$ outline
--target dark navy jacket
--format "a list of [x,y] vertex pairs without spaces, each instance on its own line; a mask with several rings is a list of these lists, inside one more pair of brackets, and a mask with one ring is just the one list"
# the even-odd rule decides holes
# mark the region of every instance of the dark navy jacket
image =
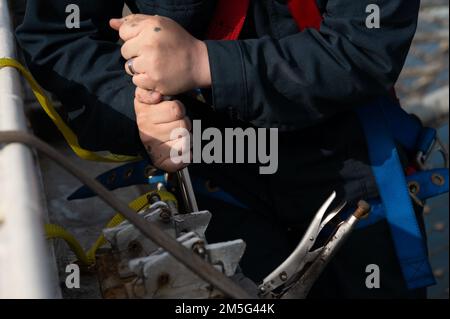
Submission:
[[[212,97],[215,113],[223,118],[225,125],[236,125],[236,118],[246,124],[261,127],[276,127],[280,128],[279,171],[273,176],[258,176],[255,167],[240,165],[214,165],[202,169],[203,174],[237,195],[246,194],[245,200],[260,206],[269,214],[281,215],[284,222],[300,222],[303,217],[315,210],[331,190],[335,189],[348,200],[377,196],[376,188],[368,162],[365,142],[359,122],[352,110],[366,102],[387,92],[394,84],[401,70],[416,28],[419,0],[316,0],[324,18],[320,31],[309,29],[299,32],[284,0],[262,0],[252,2],[250,17],[252,24],[250,36],[239,41],[208,41],[213,84]],[[82,145],[93,150],[110,150],[117,153],[136,154],[141,148],[133,111],[134,87],[129,76],[124,73],[124,61],[121,57],[117,33],[109,28],[108,19],[121,16],[124,0],[28,0],[24,21],[17,31],[17,38],[24,52],[30,69],[42,86],[55,94],[63,102],[69,123],[77,134]],[[177,21],[196,37],[203,38],[212,17],[217,0],[131,0],[125,1],[134,12],[167,16]],[[365,24],[367,4],[377,3],[381,10],[381,29],[368,29]],[[79,5],[81,10],[81,29],[66,29],[66,6],[73,3]]]

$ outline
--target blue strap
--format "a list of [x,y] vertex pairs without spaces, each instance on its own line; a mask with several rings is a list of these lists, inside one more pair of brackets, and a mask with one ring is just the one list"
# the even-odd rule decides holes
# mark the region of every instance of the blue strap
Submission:
[[419,119],[415,116],[407,113],[398,105],[398,101],[393,100],[393,98],[386,97],[382,98],[383,104],[388,103],[393,107],[387,107],[383,108],[384,118],[383,122],[387,127],[396,141],[409,152],[413,152],[416,153],[419,149],[417,143],[422,147],[427,141],[422,140],[423,127]]
[[[392,132],[408,131],[406,127],[393,126],[395,118],[389,118],[383,113],[390,114],[394,113],[393,108],[400,108],[389,97],[383,97],[368,105],[357,110],[366,136],[372,168],[378,187],[379,192],[386,211],[386,218],[390,226],[393,239],[400,265],[408,288],[412,289],[431,285],[435,282],[428,259],[426,246],[417,222],[413,209],[399,157],[390,128],[396,128]],[[409,141],[409,146],[414,144],[403,134],[404,141]]]
[[420,151],[426,154],[436,139],[437,131],[433,128],[423,128],[421,134],[420,134],[418,142],[416,146],[416,151]]
[[[113,190],[134,185],[142,185],[152,183],[164,182],[164,172],[160,170],[156,171],[153,175],[153,178],[150,182],[146,174],[146,170],[150,163],[148,160],[143,160],[135,162],[129,163],[114,168],[96,177],[96,180],[99,182],[109,190]],[[69,200],[82,199],[92,197],[97,195],[91,189],[84,185],[83,185],[70,195],[67,199]]]
[[[418,186],[418,192],[414,195],[421,201],[426,201],[426,200],[449,192],[449,184],[448,180],[449,176],[449,171],[445,168],[439,168],[425,171],[421,171],[406,177],[407,183],[416,183]],[[356,227],[359,229],[372,225],[381,220],[386,219],[386,210],[383,204],[380,200],[367,200],[371,206],[371,211],[367,218],[365,218],[359,221]],[[343,214],[344,218],[353,213],[356,207],[349,207]],[[441,176],[443,183],[438,185],[435,180],[436,176],[435,175]]]
[[415,195],[417,198],[423,201],[430,198],[449,192],[449,170],[446,168],[439,168],[430,170],[417,172],[413,175],[407,177],[408,183],[414,182],[418,185],[418,189]]

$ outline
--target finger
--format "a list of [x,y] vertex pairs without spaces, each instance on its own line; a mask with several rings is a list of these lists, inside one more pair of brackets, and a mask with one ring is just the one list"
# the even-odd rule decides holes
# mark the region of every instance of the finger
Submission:
[[122,45],[121,49],[121,53],[124,59],[128,60],[139,55],[139,50],[141,46],[140,44],[139,37],[135,37],[128,40]]
[[185,119],[185,109],[182,103],[178,101],[167,101],[152,105],[145,103],[138,102],[136,98],[135,103],[135,109],[138,114],[145,114],[145,117],[148,117],[152,124],[157,124],[170,123],[181,120]]
[[163,97],[159,92],[152,90],[148,90],[137,87],[136,86],[135,94],[136,100],[141,103],[146,104],[156,104],[160,103],[163,99]]
[[[140,74],[137,72],[139,71],[135,70],[138,74],[135,74],[132,79],[133,84],[138,87],[149,90],[155,90],[156,88],[156,83],[148,76],[149,75],[144,73]],[[133,62],[133,68],[135,68],[135,62]]]
[[145,73],[144,68],[145,63],[143,63],[144,58],[140,57],[132,57],[126,61],[125,64],[125,69],[128,75],[134,76]]
[[140,130],[141,140],[146,144],[158,144],[163,143],[181,138],[190,134],[189,132],[191,129],[191,125],[190,121],[186,120],[186,116],[183,120],[173,121],[175,122],[157,124],[147,125],[153,119],[146,117],[137,117],[137,123]]
[[190,138],[184,137],[179,139],[172,141],[167,142],[160,145],[155,149],[157,149],[151,157],[153,158],[154,164],[160,168],[165,170],[176,171],[188,165],[191,159]]
[[125,62],[124,67],[127,74],[131,76],[137,75],[139,73],[135,70],[134,65],[134,59],[132,58],[133,59],[129,59]]
[[124,21],[123,18],[114,18],[109,20],[109,24],[111,28],[117,31],[119,31],[119,30],[122,25]]
[[163,162],[156,164],[155,165],[155,166],[164,171],[170,173],[174,173],[181,170],[189,165],[188,163],[182,163],[182,162],[177,164],[172,161],[171,158],[167,158],[169,159],[165,159]]
[[135,37],[139,34],[142,29],[142,23],[140,22],[151,19],[151,16],[139,14],[133,14],[123,18],[123,22],[119,30],[119,35],[122,40],[126,42],[127,41]]

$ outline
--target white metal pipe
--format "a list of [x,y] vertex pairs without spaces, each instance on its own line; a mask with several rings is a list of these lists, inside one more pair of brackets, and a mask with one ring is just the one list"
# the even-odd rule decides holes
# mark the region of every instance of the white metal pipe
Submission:
[[[29,148],[19,144],[10,144],[0,148],[0,298],[48,298],[53,297],[50,272],[51,265],[43,231],[43,221],[44,214],[41,196],[42,192],[37,176],[37,165]],[[18,72],[11,68],[1,68],[0,73],[0,131],[9,130],[27,130],[23,99],[23,93]],[[9,8],[7,0],[0,0],[0,57],[16,57],[15,45]]]

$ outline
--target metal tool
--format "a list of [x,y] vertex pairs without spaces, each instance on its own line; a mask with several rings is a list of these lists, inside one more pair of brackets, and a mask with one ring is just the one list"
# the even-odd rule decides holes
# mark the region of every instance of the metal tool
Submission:
[[193,188],[192,183],[188,169],[189,168],[185,168],[177,172],[177,176],[179,181],[181,193],[182,193],[183,200],[187,210],[191,213],[193,212],[197,212],[199,210],[198,207]]
[[438,136],[436,136],[433,143],[432,144],[427,152],[425,152],[419,151],[416,156],[416,163],[418,167],[422,170],[426,170],[430,168],[427,164],[428,160],[429,160],[433,153],[437,152],[438,153],[442,156],[443,164],[444,168],[449,168],[449,151],[448,151],[446,146],[445,145]]
[[325,202],[318,211],[299,244],[293,252],[283,263],[264,279],[262,284],[258,287],[261,298],[304,298],[307,294],[329,261],[347,238],[357,221],[369,212],[370,206],[364,202],[360,202],[356,211],[345,221],[341,223],[336,227],[334,232],[323,245],[311,251],[316,244],[318,236],[324,227],[342,210],[346,203],[342,203],[325,217],[325,214],[336,196],[335,191]]
[[[187,167],[186,167],[177,172],[178,181],[179,179],[180,188],[185,206],[189,213],[196,212],[198,211],[198,208],[189,172]],[[166,101],[170,101],[174,98],[171,96],[165,96],[162,98]]]
[[[223,294],[212,288],[210,284],[202,280],[195,274],[175,260],[170,254],[163,250],[158,250],[149,256],[142,258],[134,259],[129,262],[129,267],[137,276],[137,280],[127,284],[132,294],[132,298],[168,298],[172,299],[189,298],[224,298]],[[226,276],[231,277],[237,272],[238,264],[244,253],[245,249],[245,244],[241,239],[237,240],[213,244],[208,244],[194,232],[189,232],[177,238],[180,243],[209,262]]]

